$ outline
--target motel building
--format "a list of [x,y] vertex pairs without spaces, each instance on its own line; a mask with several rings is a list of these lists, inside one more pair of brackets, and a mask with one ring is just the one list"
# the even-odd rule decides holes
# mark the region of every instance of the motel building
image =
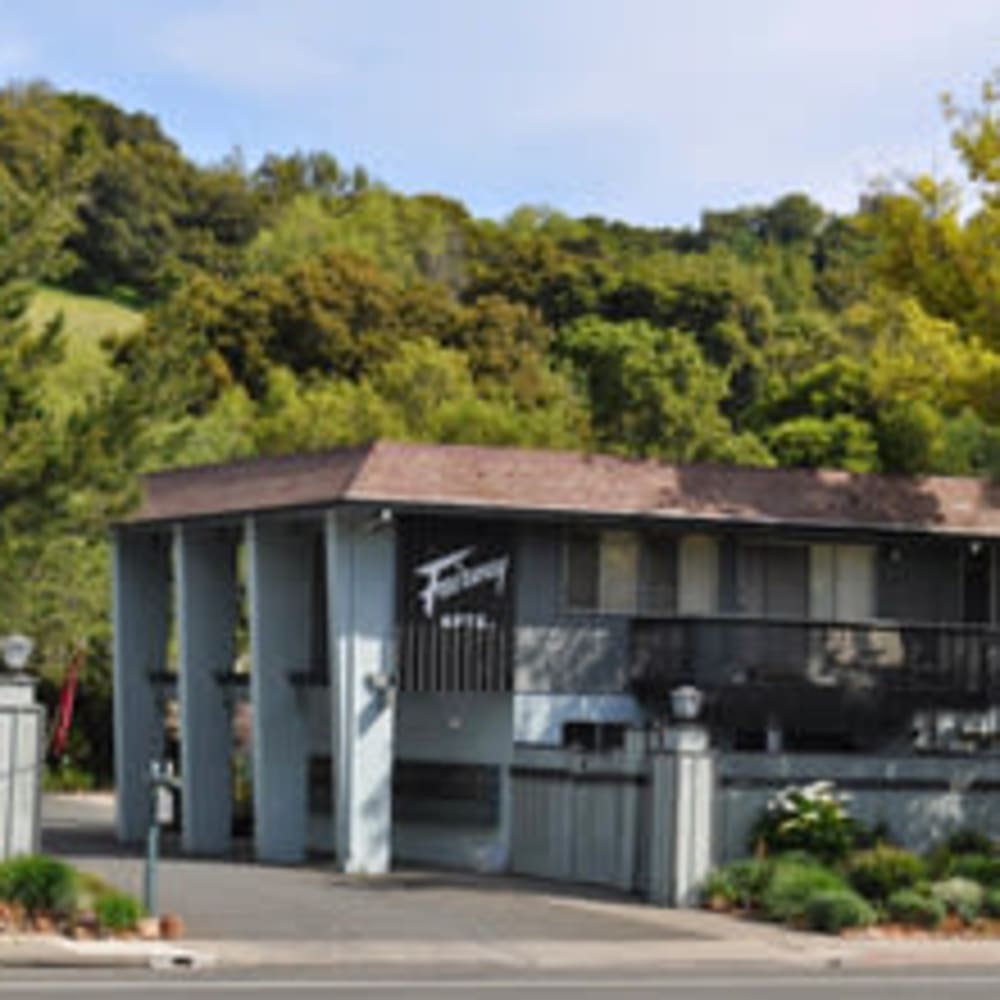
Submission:
[[[115,743],[119,838],[139,842],[149,822],[149,762],[173,755],[179,776],[181,844],[190,854],[223,855],[247,838],[261,861],[287,863],[327,856],[347,872],[381,873],[400,862],[493,872],[510,871],[613,885],[673,902],[690,893],[676,874],[686,864],[690,882],[712,862],[735,853],[768,791],[803,775],[856,781],[863,807],[875,816],[891,795],[905,796],[910,816],[938,817],[959,761],[979,761],[954,822],[999,820],[992,707],[1000,690],[1000,488],[974,479],[912,479],[811,471],[668,465],[592,454],[382,442],[320,453],[175,470],[146,477],[141,508],[114,529]],[[671,694],[690,687],[699,692],[686,719]]]

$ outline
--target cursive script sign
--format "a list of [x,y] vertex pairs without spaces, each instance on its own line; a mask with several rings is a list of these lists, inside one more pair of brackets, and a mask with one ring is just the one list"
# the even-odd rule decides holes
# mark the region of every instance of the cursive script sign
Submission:
[[418,594],[425,617],[432,618],[437,603],[489,583],[493,583],[494,591],[499,597],[505,591],[510,559],[507,555],[496,557],[470,566],[468,561],[475,550],[475,546],[469,546],[425,562],[414,567],[414,572],[425,578],[425,584]]

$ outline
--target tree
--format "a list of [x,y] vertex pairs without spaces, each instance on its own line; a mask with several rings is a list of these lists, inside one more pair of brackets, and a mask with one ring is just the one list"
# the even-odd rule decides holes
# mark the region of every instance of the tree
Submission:
[[719,408],[727,393],[727,376],[708,362],[692,336],[676,330],[658,330],[643,320],[613,324],[596,318],[584,318],[559,333],[558,350],[575,371],[589,398],[595,436],[599,445],[634,455],[659,457],[676,461],[695,461],[716,458],[724,452],[732,430]]

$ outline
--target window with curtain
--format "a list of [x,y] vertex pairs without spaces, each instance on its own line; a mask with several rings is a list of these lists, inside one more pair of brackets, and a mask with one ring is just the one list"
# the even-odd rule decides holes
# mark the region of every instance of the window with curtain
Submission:
[[676,544],[672,537],[655,532],[616,530],[573,531],[567,535],[564,548],[563,604],[568,610],[615,614],[670,614],[676,609]]

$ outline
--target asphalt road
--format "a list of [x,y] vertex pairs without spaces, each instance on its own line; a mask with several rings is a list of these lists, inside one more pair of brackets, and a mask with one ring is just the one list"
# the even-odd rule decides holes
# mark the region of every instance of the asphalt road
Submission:
[[903,972],[846,972],[815,974],[783,971],[707,970],[703,972],[679,971],[674,974],[586,976],[485,975],[474,970],[442,978],[417,969],[412,975],[397,968],[382,976],[376,969],[367,976],[336,976],[325,970],[298,970],[277,976],[269,972],[164,974],[160,973],[59,972],[52,970],[10,970],[0,973],[0,995],[28,998],[63,998],[69,996],[143,996],[155,1000],[179,998],[247,998],[317,996],[396,1000],[402,997],[456,997],[494,1000],[571,997],[586,1000],[694,997],[700,1000],[791,998],[823,1000],[840,997],[862,1000],[897,998],[904,992],[910,1000],[937,998],[995,998],[1000,984],[1000,973],[965,969],[951,974]]

